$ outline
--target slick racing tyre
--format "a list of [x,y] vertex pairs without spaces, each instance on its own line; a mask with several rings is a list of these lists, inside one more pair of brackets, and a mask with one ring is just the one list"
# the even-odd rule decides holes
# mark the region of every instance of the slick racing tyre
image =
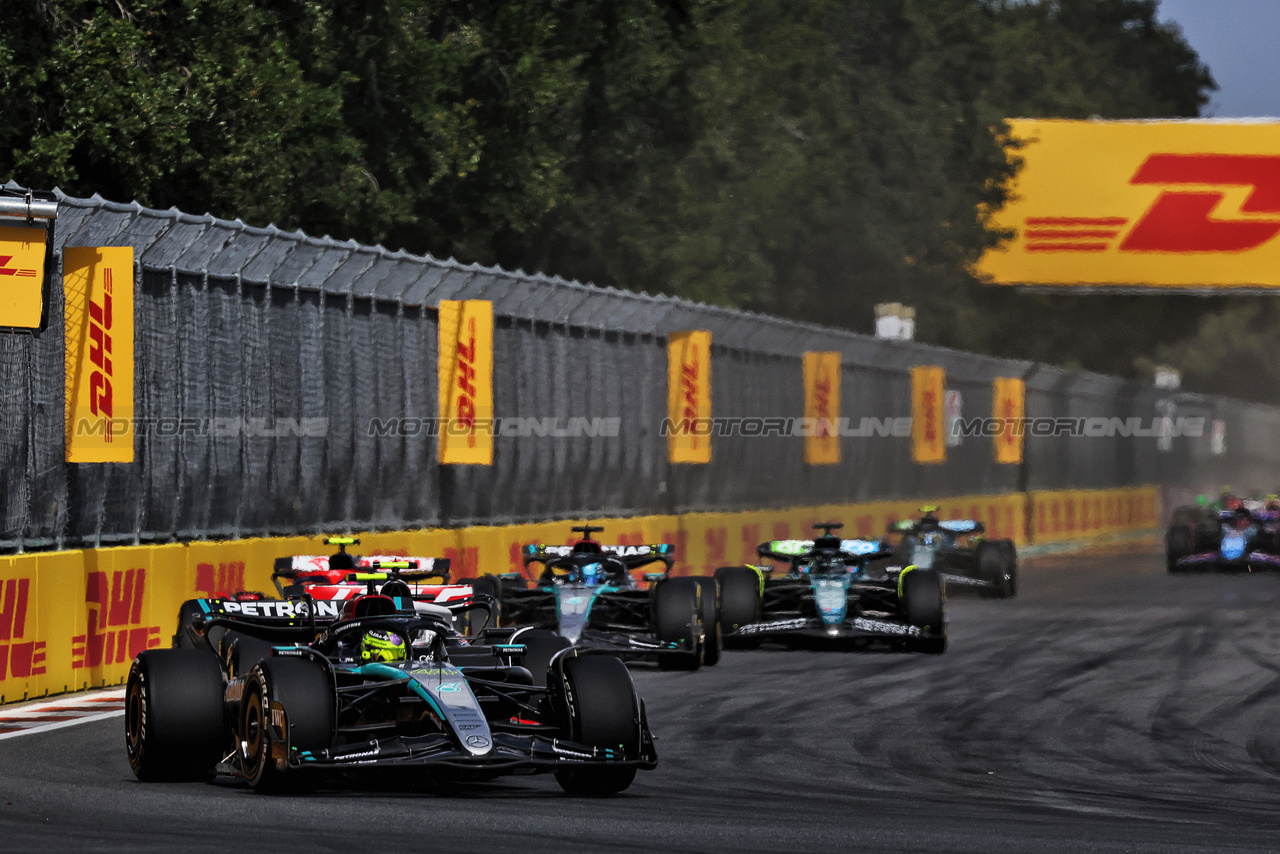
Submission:
[[675,669],[696,670],[702,662],[702,643],[703,627],[699,598],[700,588],[696,579],[687,577],[666,579],[655,583],[653,605],[656,636],[660,642],[680,644],[681,650],[659,655],[659,666],[663,669]]
[[990,585],[982,589],[983,595],[994,598],[1009,598],[1016,594],[1016,553],[1010,540],[993,540],[979,543],[977,549],[978,575]]
[[521,659],[521,665],[530,671],[534,685],[544,687],[548,686],[548,674],[551,661],[558,652],[573,647],[569,640],[553,632],[543,629],[528,629],[517,632],[511,639],[511,643],[525,645],[525,652]]
[[225,737],[223,704],[224,682],[218,657],[210,650],[185,649],[143,651],[133,661],[127,681],[125,726],[128,761],[135,776],[142,781],[200,780],[210,778],[221,755]]
[[908,624],[938,636],[915,639],[910,647],[917,651],[936,654],[944,652],[946,645],[943,582],[937,570],[912,568],[903,572],[899,579],[900,608]]
[[1016,547],[1013,541],[1009,539],[1003,539],[998,541],[1004,554],[1007,582],[1005,598],[1009,598],[1015,596],[1017,592],[1017,556]]
[[744,640],[733,637],[738,628],[760,622],[761,600],[761,576],[754,568],[743,566],[719,567],[715,572],[715,577],[720,586],[720,598],[719,619],[726,646],[745,646]]
[[716,579],[707,577],[695,577],[700,590],[701,614],[704,639],[702,665],[713,666],[719,662],[723,647],[722,629],[719,619],[719,585]]
[[[240,739],[243,743],[243,766],[247,780],[256,792],[267,794],[280,794],[306,791],[315,779],[288,769],[285,751],[316,751],[330,747],[334,736],[334,715],[335,701],[331,678],[319,664],[308,658],[275,658],[264,659],[255,665],[246,678],[241,711]],[[273,718],[273,703],[283,709],[283,727],[276,725],[282,722]]]
[[1169,528],[1166,535],[1166,563],[1168,572],[1173,573],[1181,571],[1177,563],[1179,559],[1190,556],[1193,552],[1195,543],[1194,530],[1187,525],[1174,525]]
[[[639,703],[629,672],[619,659],[601,654],[571,657],[564,661],[561,674],[564,708],[567,714],[566,729],[570,740],[588,746],[623,750],[628,758],[634,759],[640,756],[641,738]],[[636,767],[571,767],[555,771],[555,779],[566,793],[581,796],[609,796],[627,789],[635,779]]]

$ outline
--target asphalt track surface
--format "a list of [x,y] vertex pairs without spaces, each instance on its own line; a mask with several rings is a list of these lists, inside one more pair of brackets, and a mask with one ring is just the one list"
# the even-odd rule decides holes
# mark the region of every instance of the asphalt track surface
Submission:
[[942,657],[755,650],[729,653],[718,667],[694,674],[633,670],[657,734],[660,765],[619,798],[570,800],[545,776],[458,787],[363,786],[282,799],[258,796],[241,783],[141,784],[125,763],[121,718],[0,741],[0,851],[495,852],[703,852],[1280,851],[1280,578],[1269,575],[1169,576],[1150,546],[1026,562],[1019,598],[1004,602],[954,597],[949,603],[951,648]]

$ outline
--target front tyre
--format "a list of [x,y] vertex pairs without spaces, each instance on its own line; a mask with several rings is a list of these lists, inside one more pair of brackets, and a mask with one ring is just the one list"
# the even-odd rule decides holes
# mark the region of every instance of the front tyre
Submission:
[[[640,758],[641,740],[639,702],[628,670],[618,658],[600,655],[574,656],[564,661],[561,680],[569,738],[582,745],[619,750],[629,759]],[[637,769],[633,766],[571,767],[555,771],[555,778],[563,790],[571,795],[599,797],[617,794],[632,785]]]
[[289,754],[325,749],[331,746],[334,734],[335,699],[330,676],[320,665],[310,659],[273,657],[259,662],[246,677],[240,730],[245,776],[256,792],[267,794],[294,793],[305,790],[314,780],[289,769]]
[[553,657],[561,651],[572,647],[572,643],[567,639],[553,632],[543,629],[530,629],[521,631],[512,638],[511,642],[521,644],[526,648],[521,660],[521,665],[530,671],[533,678],[533,684],[540,687],[546,687],[549,683],[549,668]]
[[720,596],[719,585],[715,578],[698,577],[694,578],[699,587],[702,624],[704,638],[702,649],[703,653],[702,664],[706,666],[713,666],[720,661],[723,648],[723,634],[719,616],[719,604]]
[[747,566],[729,566],[718,568],[715,572],[715,579],[719,582],[720,595],[719,621],[726,645],[747,645],[742,639],[735,637],[735,633],[742,627],[759,622],[761,614],[761,575],[754,569]]
[[907,624],[930,636],[916,638],[910,647],[916,651],[934,654],[945,652],[946,644],[943,583],[940,574],[933,569],[909,568],[899,576],[899,606]]
[[699,598],[700,590],[698,583],[693,577],[665,579],[656,583],[653,602],[655,629],[659,641],[677,645],[678,649],[659,655],[659,667],[663,669],[697,670],[702,661],[702,638],[703,628]]
[[141,652],[133,661],[127,681],[125,726],[126,748],[131,771],[142,781],[200,780],[210,778],[219,759],[225,736],[223,705],[224,682],[218,658],[212,651],[195,649],[158,649]]

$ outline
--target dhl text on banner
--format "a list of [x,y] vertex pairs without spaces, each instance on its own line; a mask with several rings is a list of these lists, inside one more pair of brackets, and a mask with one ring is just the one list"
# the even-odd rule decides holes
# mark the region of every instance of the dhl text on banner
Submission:
[[671,333],[668,338],[668,454],[670,463],[709,463],[711,459],[711,424],[712,410],[710,372],[711,368],[711,332],[702,330]]
[[1017,464],[1023,461],[1024,445],[1025,437],[1022,423],[1025,411],[1025,385],[1023,380],[1016,378],[995,378],[993,382],[993,416],[999,428],[994,438],[994,459],[997,464]]
[[28,226],[0,226],[0,328],[39,330],[44,315],[45,271],[48,232],[45,225]]
[[918,366],[910,369],[912,382],[912,436],[913,460],[918,463],[943,463],[946,459],[943,404],[945,380],[944,368],[933,366]]
[[803,375],[805,398],[805,418],[813,423],[813,429],[805,434],[805,462],[812,465],[839,464],[841,454],[840,439],[837,427],[840,411],[841,358],[840,352],[805,352],[803,358]]
[[1012,135],[1025,144],[1016,152],[1024,164],[1014,184],[1012,201],[994,217],[993,225],[1016,232],[1010,243],[985,253],[977,267],[978,274],[997,284],[1116,286],[1212,290],[1233,287],[1280,288],[1280,121],[1084,121],[1010,120]]
[[439,308],[439,347],[438,354],[439,410],[442,421],[439,432],[439,462],[443,464],[471,464],[492,465],[494,444],[493,429],[493,320],[492,302],[477,300],[441,301]]
[[76,463],[132,462],[134,458],[134,253],[132,247],[68,247],[64,251],[66,410],[66,461]]

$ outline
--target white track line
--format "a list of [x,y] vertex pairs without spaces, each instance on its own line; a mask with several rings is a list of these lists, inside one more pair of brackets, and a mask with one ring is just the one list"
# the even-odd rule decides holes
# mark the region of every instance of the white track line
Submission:
[[79,718],[25,728],[5,733],[0,733],[0,740],[54,730],[94,721],[103,720],[123,716],[126,712],[122,709],[114,711],[84,716]]
[[[22,706],[7,712],[0,710],[0,728],[17,725],[19,729],[0,733],[0,740],[63,728],[80,724],[122,716],[124,709],[97,710],[124,700],[125,690],[121,689],[60,698]],[[46,724],[39,721],[45,717],[51,718]]]

